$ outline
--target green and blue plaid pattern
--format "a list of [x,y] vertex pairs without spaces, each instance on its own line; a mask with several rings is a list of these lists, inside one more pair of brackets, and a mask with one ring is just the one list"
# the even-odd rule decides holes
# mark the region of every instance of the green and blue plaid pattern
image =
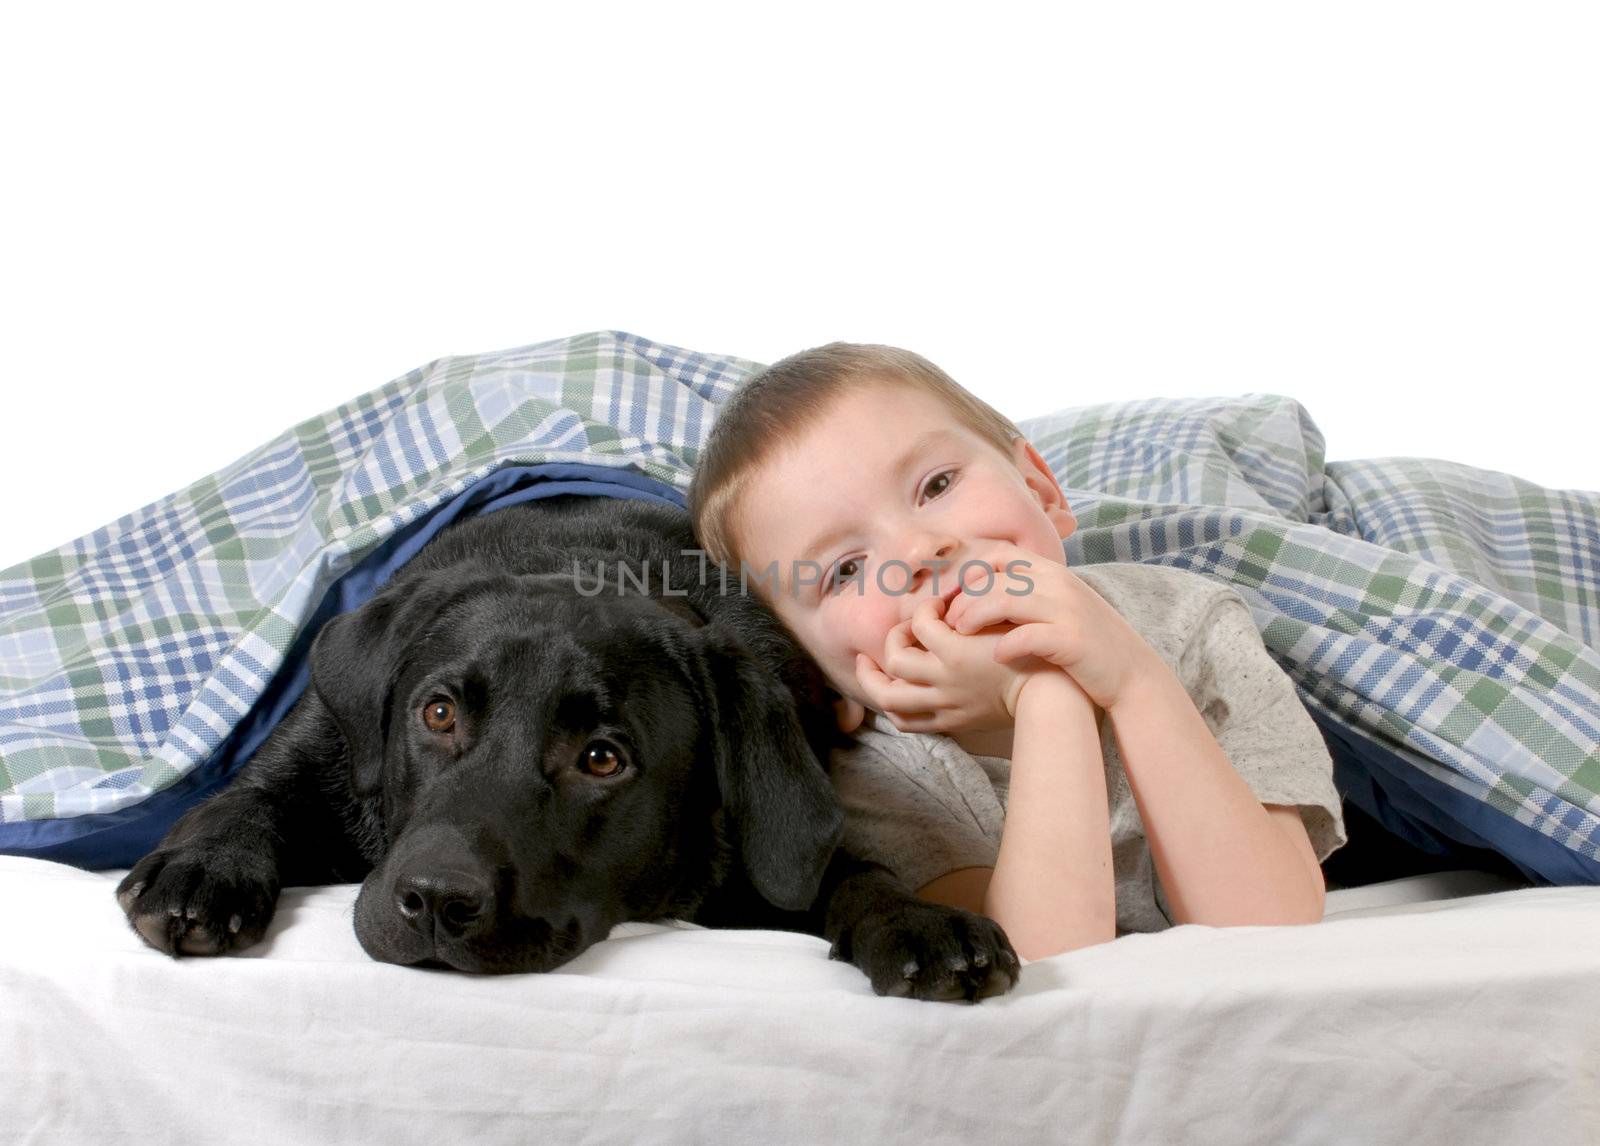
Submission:
[[566,462],[631,469],[686,491],[687,476],[717,405],[754,367],[754,363],[678,350],[626,334],[607,331],[491,354],[440,359],[276,438],[220,472],[50,553],[0,573],[0,822],[95,814],[134,805],[202,763],[245,715],[330,585],[379,543],[503,465]]
[[1593,644],[1600,627],[1600,493],[1548,490],[1508,476],[1441,461],[1401,458],[1325,464],[1323,438],[1298,403],[1277,396],[1116,404],[1046,416],[1021,425],[1061,480],[1081,525],[1067,543],[1069,564],[1133,560],[1175,566],[1226,582],[1244,596],[1271,652],[1292,676],[1309,708],[1361,731],[1435,779],[1517,820],[1591,861],[1600,859],[1600,657]]
[[[1411,459],[1326,464],[1322,437],[1298,403],[1266,395],[1245,398],[1127,403],[1066,411],[1022,425],[1066,487],[1081,522],[1067,549],[1073,563],[1128,559],[1177,565],[1233,584],[1248,600],[1266,641],[1313,709],[1352,725],[1442,781],[1593,860],[1600,843],[1600,494],[1547,491],[1500,474]],[[0,823],[94,814],[132,806],[202,764],[251,707],[329,586],[372,549],[502,465],[569,462],[631,469],[683,490],[717,408],[756,364],[681,350],[611,331],[485,355],[442,359],[280,436],[221,472],[66,546],[0,574]]]

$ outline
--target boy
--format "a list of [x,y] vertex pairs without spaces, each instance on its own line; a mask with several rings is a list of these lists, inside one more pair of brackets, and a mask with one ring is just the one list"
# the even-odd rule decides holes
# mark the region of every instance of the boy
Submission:
[[1229,589],[1182,570],[1110,564],[1069,572],[1061,544],[1076,524],[1053,473],[1016,427],[919,356],[889,347],[834,344],[788,357],[751,380],[723,408],[695,473],[688,501],[705,550],[728,569],[740,568],[818,662],[836,691],[839,728],[856,734],[856,747],[836,752],[833,765],[853,851],[888,867],[925,897],[995,918],[1023,957],[1036,958],[1175,923],[1286,924],[1320,920],[1325,896],[1319,861],[1345,841],[1329,756],[1290,682],[1265,651],[1242,600]]

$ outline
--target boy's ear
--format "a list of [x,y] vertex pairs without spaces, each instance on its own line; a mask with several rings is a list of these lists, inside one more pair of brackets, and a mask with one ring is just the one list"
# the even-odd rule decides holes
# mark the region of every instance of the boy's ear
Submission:
[[865,716],[865,707],[853,699],[835,695],[834,709],[838,730],[845,733],[854,732],[863,723]]
[[1013,460],[1030,490],[1034,493],[1046,515],[1056,527],[1059,537],[1064,540],[1074,531],[1077,523],[1063,492],[1049,465],[1025,437],[1020,436],[1013,440]]

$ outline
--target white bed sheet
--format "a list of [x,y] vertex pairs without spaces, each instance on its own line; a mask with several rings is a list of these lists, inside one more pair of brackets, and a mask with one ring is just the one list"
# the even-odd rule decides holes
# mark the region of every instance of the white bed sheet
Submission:
[[970,1008],[876,998],[855,969],[828,960],[821,939],[777,932],[712,932],[684,926],[628,925],[557,973],[484,978],[375,964],[360,951],[350,926],[354,886],[288,890],[266,943],[241,958],[171,960],[142,946],[112,901],[117,875],[0,856],[0,1035],[11,1065],[0,1077],[0,1138],[26,1142],[422,1142],[873,1142],[1429,1142],[1594,1141],[1600,1125],[1600,888],[1517,889],[1478,873],[1454,873],[1331,894],[1327,921],[1306,928],[1176,928],[1028,964],[1012,994]]

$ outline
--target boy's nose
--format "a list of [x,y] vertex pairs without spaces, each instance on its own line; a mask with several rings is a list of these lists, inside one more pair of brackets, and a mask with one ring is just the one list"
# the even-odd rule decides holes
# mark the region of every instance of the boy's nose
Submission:
[[914,536],[909,542],[906,548],[906,562],[916,571],[927,572],[923,567],[931,562],[945,562],[951,560],[959,547],[959,543],[955,538],[943,533],[924,532]]
[[960,547],[955,539],[945,535],[929,534],[919,539],[907,548],[907,563],[911,569],[900,610],[903,619],[908,617],[923,600],[936,595],[944,595],[956,582],[959,570],[958,558]]

